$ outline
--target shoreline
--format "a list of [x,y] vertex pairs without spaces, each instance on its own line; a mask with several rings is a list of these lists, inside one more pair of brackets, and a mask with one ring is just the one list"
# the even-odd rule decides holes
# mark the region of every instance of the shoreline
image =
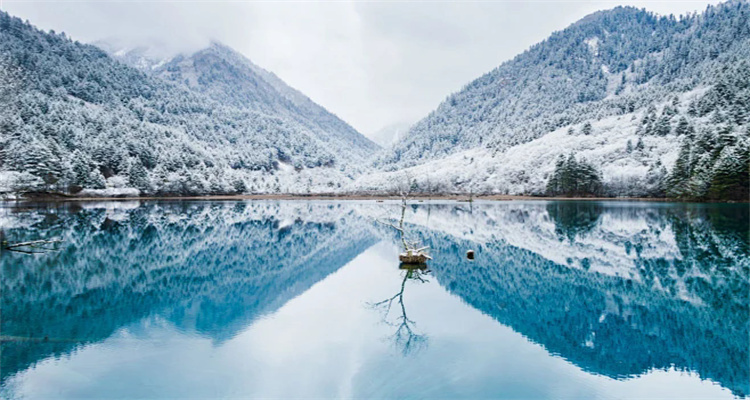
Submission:
[[[55,202],[139,201],[229,201],[252,200],[307,200],[314,201],[323,200],[352,201],[371,200],[382,201],[401,200],[401,196],[387,195],[355,194],[257,194],[253,195],[218,195],[196,196],[150,196],[128,197],[81,197],[66,195],[35,195],[27,198],[11,199],[0,199],[1,203]],[[613,197],[554,197],[519,195],[481,195],[477,196],[461,195],[437,195],[433,196],[421,195],[409,196],[410,201],[438,200],[459,202],[482,201],[614,201],[637,202],[666,202],[689,203],[712,203],[741,204],[750,203],[750,201],[705,201],[685,200],[670,198]]]

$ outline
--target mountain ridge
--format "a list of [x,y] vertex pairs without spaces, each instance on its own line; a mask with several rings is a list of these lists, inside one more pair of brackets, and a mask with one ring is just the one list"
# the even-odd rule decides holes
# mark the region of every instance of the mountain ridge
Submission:
[[[307,96],[287,84],[275,74],[257,65],[240,53],[218,41],[212,40],[208,46],[191,53],[182,53],[160,61],[152,60],[148,69],[154,75],[174,83],[181,84],[191,89],[207,95],[214,100],[226,105],[249,109],[274,115],[278,114],[292,119],[309,129],[325,142],[335,144],[338,135],[343,137],[343,146],[348,146],[353,152],[340,154],[346,156],[353,155],[352,160],[367,157],[379,147],[337,116],[313,101]],[[122,60],[128,64],[127,52]],[[119,57],[110,52],[115,58]]]
[[[676,197],[705,198],[720,163],[735,165],[732,180],[737,181],[743,168],[737,166],[749,155],[738,146],[730,147],[723,162],[718,156],[724,149],[723,145],[692,149],[713,155],[698,169],[699,157],[684,161],[694,170],[705,169],[704,173],[666,182],[675,174],[674,167],[681,146],[699,136],[706,142],[722,142],[715,137],[727,129],[733,143],[748,141],[748,101],[746,66],[750,59],[750,2],[734,1],[707,8],[703,13],[686,15],[680,18],[666,17],[631,7],[620,7],[591,14],[474,80],[446,98],[436,109],[415,124],[391,151],[381,152],[374,164],[375,173],[358,179],[352,190],[377,191],[403,174],[411,175],[420,191],[433,186],[438,176],[444,191],[543,195],[558,158],[580,153],[597,160],[605,190],[601,195],[649,196],[662,197],[669,191]],[[538,158],[513,156],[513,163],[504,161],[510,151],[537,144],[544,147],[541,166]],[[676,181],[694,180],[695,191],[678,192]],[[659,184],[647,183],[649,170],[662,171]],[[607,123],[606,130],[590,130],[608,118],[618,118],[618,123]],[[741,187],[734,196],[746,200],[747,183],[735,183]],[[590,141],[577,140],[578,135],[592,136]],[[620,135],[615,142],[609,133]]]
[[75,192],[85,189],[90,195],[155,194],[211,194],[257,192],[330,191],[348,180],[361,169],[362,162],[356,155],[371,151],[375,145],[341,121],[349,129],[339,141],[335,132],[313,131],[288,115],[224,104],[207,95],[126,65],[112,58],[99,48],[72,40],[63,34],[42,31],[6,13],[0,13],[0,66],[0,87],[4,93],[0,115],[0,192],[52,191]]
[[[30,191],[59,191],[89,195],[275,193],[392,193],[396,182],[406,179],[415,192],[536,195],[567,194],[619,197],[666,197],[705,200],[747,200],[750,153],[750,2],[738,0],[708,7],[703,13],[666,17],[628,6],[593,13],[462,87],[392,145],[375,154],[378,146],[327,110],[234,50],[214,41],[204,49],[163,60],[148,59],[148,49],[136,48],[120,52],[121,63],[94,46],[83,45],[59,34],[43,32],[6,14],[0,14],[0,89],[4,103],[0,115],[0,196]],[[576,176],[573,167],[587,169],[584,194],[574,181],[553,177]]]

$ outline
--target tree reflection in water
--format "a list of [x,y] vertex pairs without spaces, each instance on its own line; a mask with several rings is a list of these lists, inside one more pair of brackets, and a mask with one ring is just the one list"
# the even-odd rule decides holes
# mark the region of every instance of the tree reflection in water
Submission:
[[[407,315],[406,301],[413,319],[416,301],[403,298],[406,286],[429,281],[430,291],[444,289],[473,308],[589,373],[624,381],[660,370],[690,372],[717,383],[739,397],[750,396],[749,334],[750,252],[750,210],[747,205],[590,202],[475,203],[471,214],[464,204],[409,205],[406,228],[415,240],[430,245],[436,256],[429,269],[401,269],[394,285],[398,293],[372,306],[383,313],[390,343],[411,359],[430,356],[440,333],[431,329],[427,350],[426,321],[419,320],[422,333]],[[219,347],[265,315],[269,315],[349,263],[383,238],[399,249],[399,233],[372,223],[381,213],[395,212],[397,205],[311,202],[158,202],[152,203],[50,204],[21,208],[0,205],[0,223],[9,243],[24,243],[46,238],[61,238],[59,252],[31,255],[0,251],[0,367],[0,387],[7,387],[15,375],[35,368],[39,362],[67,357],[89,344],[101,343],[123,329],[157,318],[192,336],[208,337]],[[466,261],[466,249],[475,250],[475,261]],[[445,315],[447,323],[460,315]]]
[[[402,279],[399,292],[387,299],[374,303],[369,305],[374,309],[379,310],[382,314],[382,318],[385,323],[396,328],[396,330],[390,338],[393,342],[396,348],[400,350],[403,355],[406,356],[419,351],[427,346],[428,339],[427,335],[416,333],[416,322],[408,318],[404,298],[404,294],[407,281],[413,281],[419,283],[423,283],[430,282],[424,277],[431,272],[428,268],[426,264],[401,264],[399,268],[402,270]],[[395,319],[391,319],[391,312],[395,300],[401,313]]]

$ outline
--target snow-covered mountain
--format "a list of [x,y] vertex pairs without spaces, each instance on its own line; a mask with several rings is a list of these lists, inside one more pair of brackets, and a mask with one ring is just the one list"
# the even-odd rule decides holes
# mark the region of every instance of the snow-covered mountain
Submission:
[[[449,96],[438,108],[418,123],[390,151],[384,151],[375,164],[381,172],[361,178],[354,190],[378,190],[395,177],[391,172],[417,167],[408,171],[422,188],[438,178],[446,191],[542,194],[558,157],[574,154],[598,166],[611,195],[649,195],[669,188],[656,188],[676,162],[681,142],[722,142],[716,138],[725,133],[731,144],[721,162],[723,146],[691,147],[686,153],[711,154],[700,169],[706,172],[685,179],[705,193],[719,164],[741,164],[747,157],[750,98],[750,2],[730,1],[695,15],[662,17],[641,9],[625,7],[594,13],[543,41]],[[698,159],[685,162],[695,167]]]
[[93,45],[105,51],[112,56],[123,62],[144,72],[149,72],[169,61],[173,57],[165,57],[165,51],[157,49],[156,47],[138,46],[129,46],[114,38],[104,40],[98,40],[91,43]]
[[0,20],[0,195],[28,191],[60,191],[93,195],[120,194],[163,194],[390,192],[395,184],[405,181],[414,191],[545,195],[581,191],[576,181],[576,164],[587,168],[584,195],[675,197],[720,200],[746,200],[750,194],[750,23],[750,2],[732,0],[695,15],[663,17],[627,6],[594,13],[543,41],[449,96],[436,110],[408,130],[369,163],[378,146],[331,113],[232,49],[215,42],[196,52],[165,58],[147,48],[131,48],[102,44],[111,54],[71,40],[63,34],[47,33],[4,13]]
[[399,123],[390,124],[369,135],[370,139],[384,148],[389,148],[401,140],[408,131],[412,124],[405,122],[397,122]]
[[371,156],[379,147],[339,118],[322,107],[297,90],[289,86],[274,74],[256,65],[239,53],[228,47],[217,42],[212,42],[208,47],[188,55],[181,54],[169,59],[157,59],[150,56],[147,49],[139,48],[124,52],[115,52],[110,54],[131,65],[147,70],[168,81],[183,85],[195,91],[205,94],[216,101],[229,106],[248,109],[295,121],[307,129],[310,135],[324,142],[329,149],[349,161],[358,163]]
[[[180,70],[177,58],[167,69],[157,68],[165,74],[200,73],[198,88],[160,78],[161,73],[148,73],[115,60],[99,48],[74,41],[62,34],[44,32],[5,13],[0,13],[0,129],[0,191],[54,190],[59,191],[99,190],[109,194],[125,193],[187,194],[333,191],[359,172],[365,157],[378,147],[349,126],[267,72],[261,70],[227,49],[216,45],[193,56],[199,68]],[[240,105],[251,93],[252,81],[265,88],[251,105]]]

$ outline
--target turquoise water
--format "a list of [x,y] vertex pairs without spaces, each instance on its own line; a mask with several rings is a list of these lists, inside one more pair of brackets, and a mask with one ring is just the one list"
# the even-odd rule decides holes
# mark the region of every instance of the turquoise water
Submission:
[[[407,232],[411,238],[431,246],[432,260],[425,271],[399,268],[397,232],[377,221],[400,215],[397,202],[129,202],[1,205],[0,226],[8,242],[61,238],[58,251],[35,254],[0,252],[2,295],[0,373],[0,398],[503,398],[736,398],[750,395],[749,239],[750,214],[747,205],[708,205],[608,202],[415,202],[406,209]],[[465,259],[469,249],[476,252],[475,261]]]

